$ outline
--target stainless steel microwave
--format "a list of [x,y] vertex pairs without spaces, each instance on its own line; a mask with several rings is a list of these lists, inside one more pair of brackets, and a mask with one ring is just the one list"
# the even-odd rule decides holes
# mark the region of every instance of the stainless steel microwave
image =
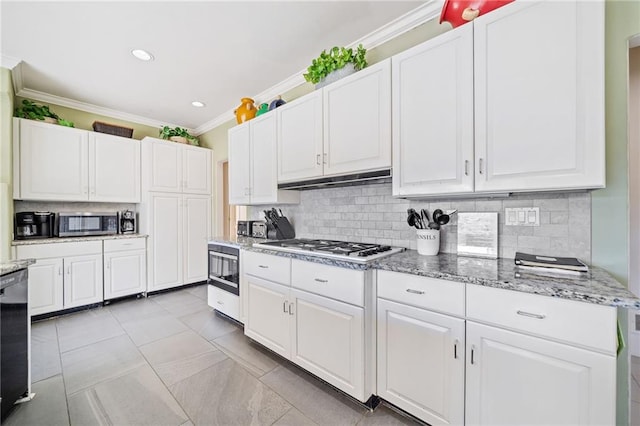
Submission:
[[102,235],[118,234],[118,216],[117,212],[109,213],[101,213],[77,212],[75,213],[59,213],[57,219],[57,228],[59,237]]

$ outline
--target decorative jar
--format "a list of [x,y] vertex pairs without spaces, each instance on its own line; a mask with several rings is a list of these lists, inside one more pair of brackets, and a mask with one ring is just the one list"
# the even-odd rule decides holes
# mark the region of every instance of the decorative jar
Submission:
[[237,122],[239,124],[254,118],[257,112],[253,99],[249,98],[241,98],[241,104],[234,112],[236,116]]

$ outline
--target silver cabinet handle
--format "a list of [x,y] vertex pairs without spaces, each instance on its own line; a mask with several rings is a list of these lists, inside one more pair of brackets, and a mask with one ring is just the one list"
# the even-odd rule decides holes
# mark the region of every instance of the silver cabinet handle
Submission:
[[529,313],[529,312],[518,310],[517,313],[519,315],[532,318],[539,319],[545,319],[547,315],[541,314]]
[[411,289],[410,288],[405,290],[409,293],[417,294],[421,295],[425,293],[424,291]]
[[320,159],[320,154],[317,154],[316,159],[316,164],[319,165],[321,164]]
[[58,275],[62,275],[62,267],[59,267],[58,270]]
[[456,339],[454,342],[454,359],[456,359],[458,358],[457,349],[459,341]]
[[258,265],[258,267],[264,269],[268,269],[268,266],[266,265]]
[[287,313],[287,309],[288,303],[286,300],[283,303],[283,312],[286,313]]
[[67,268],[67,275],[70,275],[71,273],[71,268],[69,265]]
[[479,158],[479,171],[478,169],[479,174],[483,174],[483,159],[481,158]]
[[290,303],[288,309],[289,314],[292,315],[293,315],[292,307],[293,303]]
[[122,245],[128,246],[134,244],[130,242],[127,243],[122,243]]
[[329,281],[324,279],[315,278],[314,281],[321,283],[326,283]]
[[224,302],[220,301],[215,302],[220,305],[224,305]]
[[465,176],[468,176],[468,167],[469,161],[467,160],[465,160],[464,165],[464,172]]
[[323,156],[323,164],[327,164],[327,153],[324,153]]
[[470,361],[471,365],[474,365],[475,363],[474,354],[475,350],[475,346],[472,345],[470,355]]

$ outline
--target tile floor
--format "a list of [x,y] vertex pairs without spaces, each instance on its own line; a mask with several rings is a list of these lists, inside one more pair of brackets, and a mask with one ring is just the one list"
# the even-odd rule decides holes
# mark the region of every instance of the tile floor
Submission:
[[35,399],[16,408],[4,425],[195,425],[397,425],[416,423],[381,404],[373,413],[315,378],[247,339],[241,328],[215,314],[206,303],[206,284],[146,298],[119,302],[107,306],[34,323],[32,329],[32,377]]
[[640,425],[640,358],[635,356],[631,356],[630,369],[631,376],[630,381],[630,425]]

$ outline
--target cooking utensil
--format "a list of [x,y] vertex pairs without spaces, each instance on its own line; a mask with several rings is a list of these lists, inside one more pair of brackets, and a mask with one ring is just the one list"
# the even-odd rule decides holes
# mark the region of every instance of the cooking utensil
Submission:
[[437,220],[437,224],[440,225],[445,225],[450,221],[450,217],[448,214],[444,214],[439,215]]
[[281,217],[285,217],[284,216],[281,209],[278,209],[279,213]]
[[[420,213],[424,225],[430,223],[430,219],[429,218],[428,213],[425,209],[421,209]],[[426,229],[426,226],[425,228],[422,229]]]
[[419,214],[412,208],[411,208],[407,210],[408,216],[407,221],[410,226],[414,226],[417,229],[424,229],[424,224],[423,224]]
[[435,209],[433,212],[432,216],[433,222],[438,222],[438,217],[443,214],[443,211],[440,209]]

